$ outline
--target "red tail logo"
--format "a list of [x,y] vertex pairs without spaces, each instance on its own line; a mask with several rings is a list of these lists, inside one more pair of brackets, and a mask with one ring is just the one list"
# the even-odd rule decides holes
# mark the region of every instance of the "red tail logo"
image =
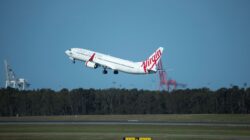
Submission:
[[152,69],[156,64],[156,62],[160,59],[161,55],[162,54],[160,49],[156,51],[153,56],[146,60],[147,61],[142,62],[141,68],[142,66],[144,68],[144,72],[147,73],[147,70],[152,70]]

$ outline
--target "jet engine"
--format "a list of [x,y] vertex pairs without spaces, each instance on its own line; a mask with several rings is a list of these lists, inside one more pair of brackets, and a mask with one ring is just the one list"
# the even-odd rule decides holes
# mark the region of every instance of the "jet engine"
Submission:
[[98,66],[97,64],[93,62],[87,61],[85,64],[87,67],[96,69]]

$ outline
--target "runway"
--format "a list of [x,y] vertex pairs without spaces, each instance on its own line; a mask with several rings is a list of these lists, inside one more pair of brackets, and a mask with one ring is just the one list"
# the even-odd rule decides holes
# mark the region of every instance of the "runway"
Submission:
[[250,127],[250,124],[236,123],[224,123],[202,122],[174,122],[156,121],[141,121],[133,120],[129,120],[127,121],[0,121],[0,125],[19,125],[17,124],[24,125],[44,125],[42,124],[51,125],[49,124],[54,125],[56,124],[61,125],[71,125],[69,124],[78,125],[151,125],[170,126],[221,126],[226,127],[224,126],[233,127]]

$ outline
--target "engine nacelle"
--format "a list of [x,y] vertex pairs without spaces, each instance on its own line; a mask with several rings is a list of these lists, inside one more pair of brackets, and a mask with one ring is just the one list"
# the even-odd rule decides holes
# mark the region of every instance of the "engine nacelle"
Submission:
[[96,69],[98,66],[97,64],[93,62],[87,61],[85,64],[87,67]]

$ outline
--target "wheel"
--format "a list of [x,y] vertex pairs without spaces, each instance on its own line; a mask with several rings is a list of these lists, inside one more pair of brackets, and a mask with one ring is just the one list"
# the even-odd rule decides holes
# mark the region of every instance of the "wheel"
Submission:
[[103,72],[103,74],[107,74],[108,73],[106,69],[104,69]]
[[118,70],[114,70],[114,74],[118,74]]

